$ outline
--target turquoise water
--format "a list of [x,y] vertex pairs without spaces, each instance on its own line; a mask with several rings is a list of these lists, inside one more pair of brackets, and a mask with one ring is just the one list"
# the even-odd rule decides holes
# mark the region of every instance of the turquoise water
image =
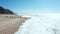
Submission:
[[[19,28],[17,32],[14,33],[17,34],[60,34],[60,14],[42,14],[38,15],[29,15],[31,16],[28,16],[32,18],[28,20],[24,23],[23,24],[21,27],[22,28]],[[25,16],[21,16],[24,17],[29,17],[27,16],[23,15]]]

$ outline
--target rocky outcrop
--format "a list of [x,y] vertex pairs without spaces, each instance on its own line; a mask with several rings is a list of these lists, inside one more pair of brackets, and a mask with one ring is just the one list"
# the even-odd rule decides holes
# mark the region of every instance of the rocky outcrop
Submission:
[[16,13],[12,13],[14,12],[8,9],[6,9],[0,6],[0,14],[14,14]]

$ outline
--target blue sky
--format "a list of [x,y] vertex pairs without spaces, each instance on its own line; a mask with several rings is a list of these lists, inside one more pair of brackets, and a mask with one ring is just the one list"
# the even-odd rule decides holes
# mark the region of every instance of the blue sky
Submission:
[[60,0],[0,0],[0,6],[4,6],[2,7],[7,8],[17,13],[26,13],[30,14],[37,13],[60,13]]

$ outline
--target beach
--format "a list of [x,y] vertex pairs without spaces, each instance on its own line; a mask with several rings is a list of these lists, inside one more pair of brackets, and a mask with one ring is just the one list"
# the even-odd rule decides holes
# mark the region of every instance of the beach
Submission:
[[18,31],[19,26],[23,25],[21,24],[24,23],[28,18],[15,15],[7,15],[3,14],[2,16],[0,13],[0,34],[13,34],[17,31]]

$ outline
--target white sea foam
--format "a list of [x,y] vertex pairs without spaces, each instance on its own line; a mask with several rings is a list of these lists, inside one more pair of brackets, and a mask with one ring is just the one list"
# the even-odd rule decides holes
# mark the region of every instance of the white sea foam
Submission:
[[[17,32],[14,34],[60,34],[60,14],[42,14],[38,15],[34,15],[34,16],[32,15],[28,16],[32,18],[30,19],[24,23],[21,27],[22,28],[19,28]],[[24,17],[25,17],[25,16],[24,15]]]

